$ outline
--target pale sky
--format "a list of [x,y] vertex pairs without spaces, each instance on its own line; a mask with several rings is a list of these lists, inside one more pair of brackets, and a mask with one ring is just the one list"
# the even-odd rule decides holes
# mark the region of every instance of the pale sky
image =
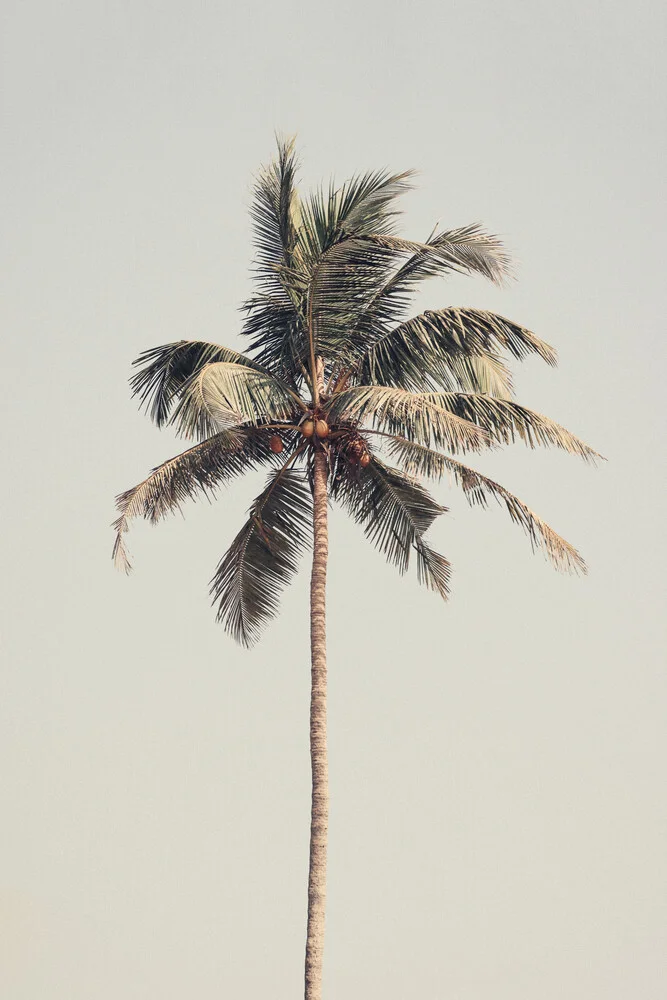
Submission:
[[263,642],[250,653],[237,648],[214,621],[206,586],[258,486],[256,478],[155,528],[138,524],[128,538],[137,568],[129,580],[111,569],[113,497],[181,447],[172,434],[156,430],[128,397],[129,362],[147,347],[187,337],[238,345],[239,305],[248,292],[251,249],[248,208],[253,172],[273,154],[273,131],[299,132],[304,185],[365,169],[416,167],[419,188],[405,199],[404,233],[421,240],[436,221],[449,227],[481,220],[516,252],[518,282],[501,291],[471,278],[431,282],[414,310],[453,304],[492,308],[528,326],[560,350],[559,370],[529,362],[516,375],[520,400],[562,422],[608,457],[597,470],[561,453],[514,448],[478,462],[580,548],[591,566],[586,580],[557,575],[500,510],[474,511],[446,484],[436,494],[451,509],[433,536],[455,567],[449,606],[394,572],[339,513],[332,516],[329,616],[331,822],[325,997],[441,1000],[653,1000],[664,993],[666,920],[664,402],[665,9],[656,2],[455,2],[299,4],[6,0],[2,17],[3,126],[4,432],[0,871],[0,993],[9,1000],[291,999],[302,994],[309,808],[307,563]]

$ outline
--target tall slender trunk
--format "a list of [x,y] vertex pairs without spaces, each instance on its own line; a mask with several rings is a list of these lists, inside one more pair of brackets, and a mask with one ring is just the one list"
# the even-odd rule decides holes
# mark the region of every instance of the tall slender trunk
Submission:
[[325,913],[328,817],[328,777],[326,687],[327,680],[325,599],[328,550],[327,483],[328,466],[326,453],[320,448],[316,448],[314,458],[313,494],[314,498],[313,518],[314,538],[310,597],[311,671],[310,742],[312,790],[309,875],[308,886],[308,917],[305,968],[305,1000],[321,1000]]

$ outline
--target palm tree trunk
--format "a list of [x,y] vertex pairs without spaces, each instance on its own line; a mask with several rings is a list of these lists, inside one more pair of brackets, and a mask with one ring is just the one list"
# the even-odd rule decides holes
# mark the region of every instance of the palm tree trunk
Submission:
[[310,601],[311,623],[311,673],[310,740],[312,791],[309,876],[308,885],[308,915],[305,972],[305,1000],[322,1000],[322,972],[325,914],[328,817],[328,784],[326,686],[327,679],[325,597],[328,549],[327,484],[328,463],[326,453],[320,448],[316,448],[314,458],[313,496],[314,500],[313,521],[314,533]]

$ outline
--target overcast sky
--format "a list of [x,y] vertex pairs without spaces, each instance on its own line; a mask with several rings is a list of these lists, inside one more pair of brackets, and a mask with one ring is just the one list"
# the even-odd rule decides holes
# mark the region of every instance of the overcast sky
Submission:
[[444,1000],[632,1000],[662,996],[665,980],[667,802],[665,797],[664,290],[665,15],[658,2],[342,2],[335,4],[6,0],[2,17],[3,127],[3,562],[0,766],[0,985],[7,1000],[292,999],[302,991],[309,808],[307,566],[284,599],[283,614],[252,653],[240,650],[214,622],[206,587],[258,484],[254,478],[154,529],[139,524],[129,536],[137,570],[127,579],[111,566],[113,497],[181,447],[171,433],[156,431],[128,397],[130,361],[149,346],[190,337],[240,346],[238,306],[248,293],[251,240],[248,210],[253,172],[273,154],[273,131],[299,132],[303,186],[370,168],[418,169],[418,189],[405,199],[404,233],[422,240],[436,221],[447,227],[481,220],[515,251],[518,282],[501,291],[473,278],[431,282],[414,308],[472,304],[505,313],[557,346],[562,361],[556,372],[532,360],[516,375],[520,399],[580,434],[609,459],[596,470],[567,455],[514,448],[478,462],[579,547],[591,566],[585,580],[556,574],[500,510],[474,511],[446,484],[437,495],[451,509],[433,536],[455,567],[449,605],[394,572],[339,513],[331,515],[329,609],[331,824],[325,983],[327,997]]

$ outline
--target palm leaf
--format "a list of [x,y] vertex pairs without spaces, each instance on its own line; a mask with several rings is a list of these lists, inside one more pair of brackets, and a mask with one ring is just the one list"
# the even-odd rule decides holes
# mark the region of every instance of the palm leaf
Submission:
[[183,389],[180,402],[174,413],[173,419],[180,433],[186,436],[208,435],[226,426],[234,426],[243,423],[259,424],[285,420],[293,414],[297,406],[304,406],[286,384],[265,371],[251,369],[234,363],[214,362],[201,369]]
[[417,577],[419,583],[425,585],[428,589],[436,591],[445,601],[449,595],[449,583],[451,575],[451,565],[447,559],[428,545],[422,537],[417,537],[414,544],[417,566]]
[[327,409],[330,423],[351,421],[368,422],[377,429],[399,434],[428,446],[432,443],[456,452],[479,451],[492,445],[491,437],[486,430],[452,412],[451,407],[447,408],[439,404],[436,397],[445,394],[425,393],[412,393],[403,389],[384,386],[356,386],[335,392]]
[[[367,349],[359,367],[359,380],[364,384],[375,383],[423,390],[429,381],[447,389],[451,388],[452,369],[458,365],[470,365],[468,377],[460,380],[460,389],[468,382],[468,391],[490,392],[494,395],[511,396],[511,382],[508,371],[498,356],[498,350],[507,350],[515,357],[521,359],[531,352],[538,354],[551,365],[556,363],[556,355],[552,348],[525,328],[495,314],[480,310],[451,308],[435,311],[428,311],[405,322],[378,337]],[[476,381],[479,387],[473,388]]]
[[511,374],[503,362],[489,346],[466,342],[457,337],[442,337],[438,329],[425,318],[425,314],[400,325],[377,339],[366,350],[357,367],[357,379],[362,385],[377,384],[424,392],[435,387],[451,391],[458,390],[489,393],[500,396],[512,396]]
[[438,379],[437,387],[445,390],[487,394],[501,398],[512,398],[514,394],[512,374],[502,359],[493,353],[489,352],[484,354],[452,354],[447,360],[446,365],[442,365],[441,375]]
[[225,362],[244,366],[254,370],[262,370],[261,365],[242,354],[214,343],[188,340],[181,340],[144,351],[132,364],[140,369],[130,379],[132,395],[140,397],[140,402],[158,426],[164,426],[168,421],[173,408],[186,384],[207,365],[213,362]]
[[305,320],[285,292],[283,295],[257,295],[247,301],[244,306],[247,317],[241,331],[242,336],[250,338],[250,348],[259,364],[296,390],[302,382],[302,372],[309,358],[309,343]]
[[313,252],[313,262],[307,297],[306,318],[312,355],[324,355],[330,368],[341,356],[348,364],[366,350],[368,342],[376,337],[377,319],[371,308],[400,260],[407,255],[428,250],[426,245],[400,238],[389,232],[372,233],[360,232],[336,239],[326,237],[325,246],[317,255]]
[[307,308],[307,321],[312,353],[324,356],[329,368],[342,356],[348,364],[363,353],[372,331],[365,326],[363,320],[368,314],[368,306],[394,265],[397,253],[404,252],[386,244],[389,237],[378,238],[354,237],[339,242],[322,254],[314,268],[308,291]]
[[401,283],[396,277],[408,266],[398,267],[399,260],[410,254],[412,260],[428,261],[428,268],[435,273],[448,271],[477,272],[499,282],[507,272],[507,259],[498,240],[474,226],[466,229],[440,235],[427,244],[403,239],[389,233],[365,232],[334,242],[324,250],[314,264],[309,292],[308,313],[314,352],[324,354],[332,365],[342,355],[348,364],[368,350],[368,344],[383,334],[389,321],[395,318],[396,296],[399,295],[401,307],[407,304],[406,296],[400,296]]
[[131,563],[123,541],[132,518],[143,517],[154,524],[168,514],[180,510],[185,501],[203,495],[211,499],[219,487],[252,468],[274,458],[268,447],[268,436],[253,428],[234,428],[220,433],[157,466],[144,481],[119,495],[115,500],[120,517],[113,523],[116,534],[113,557],[117,567],[129,572]]
[[443,347],[454,349],[456,345],[467,348],[471,353],[478,354],[505,349],[519,361],[531,354],[536,354],[553,367],[558,362],[555,349],[528,329],[502,316],[489,311],[470,308],[450,307],[445,309],[425,312],[422,316],[416,318],[415,322],[426,324],[431,334]]
[[405,316],[413,296],[422,282],[430,278],[451,273],[478,273],[500,285],[511,273],[511,259],[498,238],[489,234],[479,225],[475,224],[440,233],[433,233],[388,279],[369,306],[377,327],[386,330],[393,326]]
[[578,437],[556,422],[511,400],[496,398],[487,395],[471,393],[452,393],[432,392],[414,395],[420,399],[448,411],[481,428],[495,441],[506,444],[520,440],[533,449],[538,446],[554,446],[592,462],[603,457]]
[[251,646],[257,641],[265,624],[277,614],[280,594],[298,570],[298,558],[310,539],[312,516],[312,496],[302,472],[284,467],[270,475],[266,487],[250,508],[249,517],[218,566],[211,582],[211,596],[218,607],[217,618],[237,641],[245,646]]
[[334,481],[332,494],[348,511],[355,521],[363,526],[365,535],[402,574],[408,569],[411,552],[417,550],[419,572],[422,580],[432,582],[438,577],[442,585],[435,588],[445,595],[445,569],[446,560],[434,553],[430,571],[424,576],[425,554],[429,550],[422,538],[435,519],[445,511],[415,479],[382,463],[376,456],[365,470],[344,468]]
[[241,333],[251,338],[251,350],[257,351],[257,360],[296,388],[300,384],[299,362],[304,354],[303,343],[307,343],[302,310],[309,274],[303,267],[299,234],[301,226],[301,208],[295,185],[297,165],[293,139],[278,139],[278,158],[261,171],[256,183],[251,213],[254,226],[256,251],[255,270],[259,293],[252,296],[243,306],[248,318]]
[[399,213],[394,206],[395,200],[410,188],[411,171],[394,174],[382,170],[369,172],[352,178],[336,189],[332,182],[326,191],[320,187],[301,205],[299,239],[304,259],[314,263],[336,244],[351,237],[374,235],[389,236],[394,232],[394,220]]
[[411,292],[418,283],[426,278],[453,272],[465,274],[477,273],[500,285],[511,273],[511,259],[498,236],[487,233],[478,223],[467,226],[433,235],[425,244],[414,243],[411,250],[412,256],[394,275],[380,295]]
[[270,293],[284,290],[280,275],[283,268],[292,268],[293,256],[297,241],[297,229],[295,223],[295,214],[298,218],[298,198],[295,185],[297,166],[294,138],[278,138],[278,157],[261,170],[255,183],[254,196],[250,211],[254,229],[254,240],[256,249],[255,272],[259,286]]
[[368,235],[391,235],[394,230],[394,221],[400,213],[395,206],[396,200],[412,187],[411,179],[414,175],[413,171],[409,170],[394,174],[384,171],[370,172],[351,179],[342,186],[336,208],[336,223],[339,230],[349,236]]
[[399,437],[394,437],[387,440],[388,453],[410,474],[439,480],[449,473],[462,488],[466,497],[471,505],[487,507],[490,498],[494,498],[506,508],[512,520],[526,532],[534,549],[539,547],[557,569],[583,573],[587,572],[585,562],[577,550],[557,533],[522,501],[498,483],[452,458]]

